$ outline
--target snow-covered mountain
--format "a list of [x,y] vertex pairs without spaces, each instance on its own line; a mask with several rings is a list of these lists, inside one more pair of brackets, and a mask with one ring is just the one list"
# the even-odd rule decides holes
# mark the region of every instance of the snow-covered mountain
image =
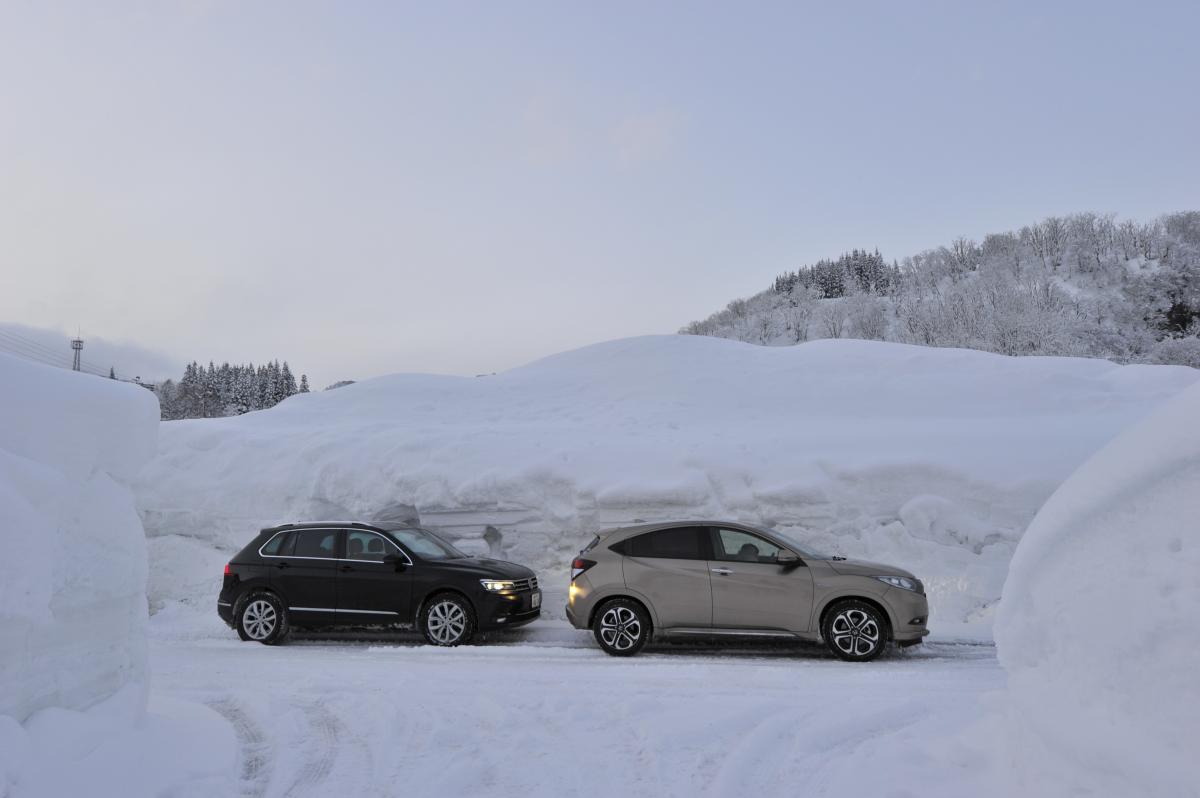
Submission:
[[820,548],[906,566],[920,574],[930,589],[936,622],[988,619],[1015,544],[1042,502],[1073,469],[1124,427],[1200,377],[1193,368],[1117,365],[1102,360],[1005,357],[986,353],[866,341],[826,340],[775,349],[708,337],[656,336],[607,342],[550,357],[496,376],[469,378],[404,374],[368,380],[334,391],[293,396],[273,409],[225,419],[163,422],[158,456],[140,475],[137,498],[150,542],[152,607],[183,598],[209,610],[222,562],[264,525],[301,520],[419,520],[474,550],[528,563],[540,571],[545,587],[565,589],[567,562],[597,528],[670,517],[728,517],[792,530]]
[[1049,218],[1018,230],[989,235],[980,242],[964,239],[889,264],[878,252],[858,251],[778,276],[771,288],[748,298],[734,300],[724,309],[680,331],[779,346],[820,338],[861,338],[977,349],[1011,355],[1056,355],[1100,357],[1122,362],[1166,363],[1200,367],[1200,212],[1184,212],[1141,224],[1089,213]]

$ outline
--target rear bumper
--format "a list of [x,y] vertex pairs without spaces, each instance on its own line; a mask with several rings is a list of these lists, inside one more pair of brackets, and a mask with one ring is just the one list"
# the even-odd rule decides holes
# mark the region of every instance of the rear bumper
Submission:
[[235,627],[233,616],[233,608],[230,602],[223,600],[218,600],[217,605],[217,612],[219,616],[229,627]]

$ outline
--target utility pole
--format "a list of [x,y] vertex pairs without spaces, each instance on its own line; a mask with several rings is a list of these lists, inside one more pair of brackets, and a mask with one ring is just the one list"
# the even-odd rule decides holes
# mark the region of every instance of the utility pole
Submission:
[[81,353],[84,342],[81,338],[78,337],[71,340],[71,347],[74,353],[73,358],[73,364],[72,369],[75,371],[81,371]]

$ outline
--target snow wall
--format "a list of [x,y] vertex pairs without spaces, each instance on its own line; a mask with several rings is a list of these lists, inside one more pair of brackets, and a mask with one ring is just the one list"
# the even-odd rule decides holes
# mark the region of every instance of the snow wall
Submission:
[[1041,504],[1074,469],[1122,429],[1200,378],[1194,369],[1164,366],[1117,366],[1104,360],[1006,357],[982,352],[852,340],[820,340],[792,347],[761,347],[724,339],[675,335],[622,339],[563,353],[495,376],[472,378],[403,374],[369,380],[332,391],[294,396],[270,410],[224,419],[163,423],[159,454],[138,479],[138,503],[149,538],[151,610],[178,598],[211,614],[222,564],[263,526],[305,520],[417,521],[452,538],[464,549],[526,563],[540,572],[548,614],[560,613],[570,559],[598,528],[668,518],[727,518],[767,525],[803,536],[816,548],[908,567],[927,582],[934,623],[990,620],[1016,543]]
[[35,364],[0,354],[0,549],[3,553],[4,575],[0,582],[0,713],[22,721],[36,710],[49,707],[84,708],[130,684],[144,683],[146,669],[146,542],[128,483],[153,455],[158,427],[158,402],[152,393],[141,387]]
[[1151,417],[1124,432],[1070,477],[1039,511],[1014,555],[994,630],[1000,659],[1009,674],[1010,740],[1015,756],[1031,764],[1013,772],[1026,778],[1018,787],[1030,795],[1131,795],[1172,797],[1200,795],[1200,769],[1195,750],[1200,738],[1200,682],[1194,668],[1200,650],[1195,627],[1200,614],[1200,389],[1197,385],[1179,396]]

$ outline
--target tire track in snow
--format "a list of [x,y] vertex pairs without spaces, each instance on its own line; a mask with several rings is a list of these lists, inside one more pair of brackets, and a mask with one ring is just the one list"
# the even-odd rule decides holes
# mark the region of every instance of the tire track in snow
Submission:
[[329,777],[337,761],[338,755],[344,743],[344,727],[334,714],[322,704],[318,703],[303,707],[304,715],[309,727],[309,733],[305,735],[307,759],[296,778],[284,793],[285,796],[298,796],[308,794],[310,790],[320,785]]
[[270,747],[262,730],[233,699],[228,698],[206,702],[207,706],[222,715],[232,726],[239,744],[240,768],[240,795],[261,798],[265,795],[269,784],[272,759]]

